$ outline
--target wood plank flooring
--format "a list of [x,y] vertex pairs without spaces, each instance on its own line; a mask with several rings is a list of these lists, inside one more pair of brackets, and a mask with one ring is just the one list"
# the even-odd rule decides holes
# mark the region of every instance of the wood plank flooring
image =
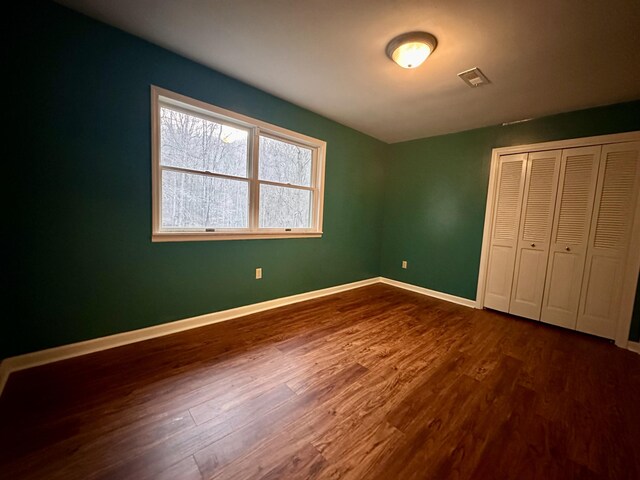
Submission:
[[382,285],[375,285],[169,336],[19,372],[12,375],[0,400],[0,479],[318,479],[640,479],[640,356],[618,348],[603,340],[488,311],[478,311]]

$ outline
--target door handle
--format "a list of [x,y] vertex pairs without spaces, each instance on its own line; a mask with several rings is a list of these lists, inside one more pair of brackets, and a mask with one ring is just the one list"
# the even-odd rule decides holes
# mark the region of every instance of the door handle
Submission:
[[570,251],[572,249],[568,246],[566,246],[565,249],[566,251]]
[[535,243],[531,243],[531,247],[535,247],[536,246]]

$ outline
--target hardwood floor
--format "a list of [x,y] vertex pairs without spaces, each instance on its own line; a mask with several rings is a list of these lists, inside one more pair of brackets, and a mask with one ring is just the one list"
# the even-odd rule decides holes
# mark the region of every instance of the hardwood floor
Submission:
[[339,479],[533,479],[640,478],[640,356],[599,339],[492,312],[474,310],[382,285],[375,285],[210,326],[28,370],[12,375],[0,400],[0,477],[4,479],[42,478],[77,479]]

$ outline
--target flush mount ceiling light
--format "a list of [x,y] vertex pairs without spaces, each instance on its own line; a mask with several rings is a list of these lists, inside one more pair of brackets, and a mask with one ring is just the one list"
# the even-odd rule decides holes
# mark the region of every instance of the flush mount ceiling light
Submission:
[[437,40],[433,35],[425,32],[410,32],[398,36],[391,40],[387,46],[386,51],[387,56],[401,67],[409,69],[419,67],[435,49],[437,45]]

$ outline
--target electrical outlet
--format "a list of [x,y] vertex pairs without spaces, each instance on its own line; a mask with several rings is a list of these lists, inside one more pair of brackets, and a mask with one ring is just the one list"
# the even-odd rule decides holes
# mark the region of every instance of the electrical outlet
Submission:
[[405,260],[403,260],[402,263],[402,269],[407,269],[408,265],[407,261]]
[[256,268],[255,274],[255,278],[257,279],[261,279],[262,277],[262,268]]

